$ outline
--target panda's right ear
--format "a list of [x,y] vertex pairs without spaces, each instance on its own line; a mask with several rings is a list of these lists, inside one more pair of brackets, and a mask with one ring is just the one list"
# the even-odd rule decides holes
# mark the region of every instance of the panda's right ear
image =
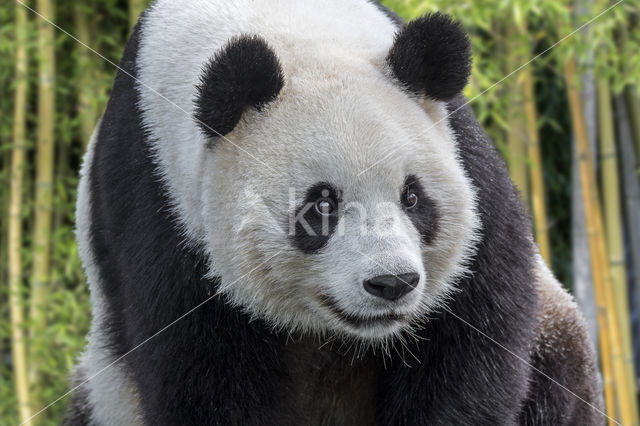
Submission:
[[278,59],[275,53],[261,37],[244,35],[230,40],[224,48],[218,52],[208,61],[202,74],[197,89],[194,118],[204,133],[211,138],[216,138],[231,132],[239,122],[245,109],[250,106],[259,109],[276,98],[284,85],[284,76]]

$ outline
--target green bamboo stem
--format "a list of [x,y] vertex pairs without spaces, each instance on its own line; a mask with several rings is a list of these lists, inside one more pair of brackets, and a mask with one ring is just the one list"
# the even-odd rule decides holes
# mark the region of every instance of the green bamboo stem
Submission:
[[[78,69],[77,81],[78,103],[77,108],[80,124],[80,132],[83,145],[86,148],[94,128],[96,119],[96,115],[93,106],[93,85],[91,73],[92,65],[89,52],[84,46],[76,45],[77,63],[77,71]],[[84,2],[76,2],[74,5],[74,23],[77,37],[86,44],[91,45],[89,22],[84,9],[86,6]]]
[[[547,217],[545,203],[545,193],[538,127],[538,120],[535,100],[533,76],[529,68],[525,68],[519,72],[512,84],[512,93],[519,97],[509,110],[509,132],[508,136],[509,150],[509,165],[511,176],[521,192],[525,203],[529,205],[533,214],[535,238],[542,256],[549,265],[551,261],[551,252],[548,234]],[[507,34],[509,46],[507,62],[510,69],[514,69],[527,60],[531,54],[527,36],[527,24],[514,9],[514,16],[513,23],[509,25]]]
[[551,263],[551,250],[548,233],[548,225],[545,201],[545,190],[543,174],[543,167],[537,121],[538,121],[535,99],[533,76],[529,68],[522,70],[523,76],[524,99],[527,125],[527,150],[529,161],[529,174],[531,185],[531,203],[534,221],[535,237],[542,256],[549,266]]
[[585,219],[589,240],[589,248],[592,266],[592,275],[597,308],[597,315],[600,337],[600,350],[606,411],[610,418],[608,424],[613,426],[615,417],[619,417],[623,424],[632,424],[633,412],[626,383],[624,363],[620,354],[621,344],[617,317],[614,310],[614,299],[611,289],[607,255],[598,193],[593,170],[593,162],[580,94],[576,87],[579,78],[575,59],[571,58],[564,67],[564,74],[574,133],[585,211]]
[[15,8],[16,18],[16,77],[13,128],[13,141],[11,165],[11,177],[8,219],[8,260],[9,300],[11,329],[12,359],[14,379],[18,404],[18,409],[21,423],[30,424],[29,420],[32,416],[30,399],[27,360],[27,349],[24,330],[24,302],[22,296],[22,280],[23,274],[21,253],[22,245],[22,202],[25,160],[28,77],[27,72],[28,62],[26,53],[28,24],[27,9],[17,4]]
[[[38,45],[39,71],[38,94],[38,124],[36,154],[36,181],[32,284],[30,307],[31,333],[32,339],[40,338],[44,333],[46,326],[45,304],[50,276],[50,261],[51,227],[53,203],[54,136],[55,94],[55,73],[54,28],[42,18],[38,23]],[[55,21],[52,0],[37,0],[37,11],[48,20]],[[39,372],[35,367],[38,363],[34,361],[31,366],[30,376],[32,385],[40,382]],[[36,356],[32,351],[31,360]]]
[[[545,201],[545,191],[538,125],[538,116],[536,106],[534,88],[534,78],[530,67],[526,67],[521,71],[522,85],[524,97],[524,107],[526,123],[526,135],[529,179],[531,187],[531,205],[534,222],[535,238],[541,253],[547,264],[551,265],[551,251],[548,233],[548,225]],[[532,56],[531,48],[529,44],[528,27],[526,20],[522,18],[520,13],[513,17],[517,27],[517,39],[522,45],[521,50],[525,53],[526,59]]]
[[[528,207],[529,203],[529,185],[527,171],[526,130],[522,80],[522,74],[518,74],[509,82],[510,86],[509,90],[510,96],[514,96],[509,109],[507,118],[508,124],[507,135],[508,151],[508,164],[510,175],[515,184],[519,190],[523,201]],[[517,28],[513,25],[509,25],[507,29],[507,38],[509,46],[506,53],[507,57],[506,61],[509,73],[524,62],[519,52],[521,51],[518,41]]]

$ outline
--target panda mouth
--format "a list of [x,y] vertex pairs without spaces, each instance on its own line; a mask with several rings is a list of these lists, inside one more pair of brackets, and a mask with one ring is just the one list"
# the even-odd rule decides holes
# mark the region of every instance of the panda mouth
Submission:
[[341,320],[356,328],[379,326],[390,326],[397,322],[406,321],[407,315],[391,312],[386,314],[382,314],[367,316],[366,317],[344,312],[332,298],[324,294],[317,294],[317,298],[321,305],[330,311]]

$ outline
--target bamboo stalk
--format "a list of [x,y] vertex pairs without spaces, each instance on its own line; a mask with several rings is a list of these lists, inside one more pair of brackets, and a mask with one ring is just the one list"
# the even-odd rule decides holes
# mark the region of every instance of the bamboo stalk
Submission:
[[[592,277],[590,256],[588,248],[588,238],[585,220],[584,208],[575,141],[572,144],[571,179],[571,219],[572,223],[571,240],[573,287],[572,292],[586,320],[590,340],[596,344],[599,340],[596,304]],[[599,356],[597,344],[595,350],[597,358]]]
[[[579,91],[575,87],[578,78],[575,59],[571,58],[567,63],[564,70],[568,100],[570,105],[573,127],[577,148],[585,209],[585,215],[589,236],[589,249],[591,255],[594,287],[598,309],[598,320],[601,336],[600,343],[605,391],[605,402],[608,415],[612,418],[616,416],[615,396],[617,396],[620,420],[625,425],[634,424],[633,396],[629,394],[628,379],[625,375],[625,366],[621,351],[622,344],[618,320],[614,310],[615,305],[607,256],[606,243],[604,238],[603,225],[598,192],[593,171],[593,161],[590,150]],[[615,424],[610,419],[609,424]]]
[[[510,82],[509,95],[514,98],[511,102],[511,107],[508,111],[508,115],[507,119],[508,123],[507,135],[508,153],[508,164],[510,175],[515,184],[519,190],[523,201],[528,207],[529,203],[529,186],[527,172],[526,131],[525,116],[523,100],[522,77],[522,73],[518,73]],[[519,54],[520,50],[520,46],[518,42],[517,28],[512,24],[507,27],[507,39],[509,46],[506,53],[507,57],[506,61],[509,72],[519,66],[524,62]]]
[[[543,174],[543,166],[540,149],[540,142],[538,130],[538,117],[534,91],[534,79],[530,67],[525,67],[521,72],[522,92],[524,96],[523,100],[525,116],[526,142],[528,162],[529,179],[531,187],[531,193],[530,197],[534,223],[535,238],[542,256],[547,264],[551,265],[551,251],[548,233],[548,225],[545,202],[545,190]],[[516,38],[523,46],[524,54],[528,59],[531,55],[531,48],[529,44],[528,27],[526,20],[522,18],[522,14],[516,14],[513,19],[517,26],[517,34]]]
[[[640,98],[635,87],[630,86],[625,90],[625,94],[627,102],[627,107],[629,112],[633,135],[636,158],[640,158]],[[637,174],[640,179],[640,164],[638,164],[636,171]]]
[[22,218],[21,214],[25,160],[27,100],[28,82],[27,69],[28,65],[26,49],[27,43],[28,24],[27,9],[17,4],[15,8],[16,18],[16,78],[13,129],[13,138],[8,227],[8,263],[9,295],[12,347],[12,357],[13,371],[20,419],[21,423],[30,424],[29,420],[32,416],[29,389],[27,359],[27,351],[24,330],[24,307],[22,295],[22,279],[23,275],[21,254],[22,232]]
[[[518,97],[509,110],[509,125],[508,134],[509,156],[509,167],[512,178],[521,192],[524,202],[530,207],[533,214],[535,238],[541,253],[548,265],[551,261],[551,252],[548,234],[547,218],[545,204],[545,193],[537,118],[534,89],[534,81],[533,76],[529,68],[525,68],[519,72],[512,84],[511,91]],[[507,38],[509,45],[507,61],[509,69],[514,69],[524,62],[531,54],[527,36],[527,25],[521,14],[514,8],[514,16],[513,23],[509,24],[507,31]]]
[[543,174],[543,166],[540,148],[540,143],[537,123],[538,119],[535,101],[533,76],[529,69],[525,68],[522,72],[523,76],[524,100],[526,116],[527,140],[527,152],[529,160],[529,175],[531,186],[531,202],[534,221],[535,235],[536,241],[540,249],[540,253],[549,266],[551,263],[551,251],[548,233],[548,226],[545,202],[545,190]]
[[[93,99],[92,91],[93,85],[90,71],[92,67],[92,63],[89,56],[89,51],[84,46],[76,45],[77,63],[77,67],[78,73],[77,77],[78,85],[77,83],[78,103],[77,108],[80,124],[80,133],[82,142],[85,150],[94,128],[96,119],[96,115],[94,112],[92,99]],[[74,23],[77,37],[86,44],[91,45],[89,22],[85,12],[86,3],[77,1],[74,5]]]
[[[628,227],[629,245],[631,256],[630,266],[634,272],[634,284],[635,288],[640,289],[640,183],[637,178],[635,171],[638,163],[638,158],[635,153],[633,146],[633,138],[627,110],[623,95],[616,95],[615,100],[619,137],[620,155],[622,166],[622,177],[624,192],[624,202],[627,219],[626,223]],[[637,306],[640,306],[640,291],[637,291],[635,295]]]
[[[575,141],[572,141],[572,156],[571,167],[572,187],[571,214],[572,228],[571,237],[572,243],[571,252],[572,256],[573,294],[586,320],[591,341],[597,343],[599,339],[596,304],[591,269],[591,263],[588,244],[588,238],[584,212],[585,208],[583,200]],[[583,108],[585,130],[589,139],[589,144],[592,153],[596,153],[597,125],[596,92],[592,66],[588,66],[580,76],[580,89]],[[577,13],[583,15],[588,7],[585,2],[589,0],[578,0],[576,3]],[[593,64],[593,54],[588,52],[584,60],[586,64]],[[596,355],[599,360],[599,354],[596,346]]]
[[[607,245],[612,285],[615,297],[616,312],[621,334],[623,356],[630,395],[636,395],[635,380],[629,380],[635,377],[629,313],[625,256],[620,194],[619,170],[616,149],[614,123],[609,83],[605,78],[599,78],[597,85],[597,89],[600,155],[601,155],[602,191]],[[634,424],[638,424],[637,404],[631,404],[634,411]]]
[[[37,338],[43,333],[46,325],[45,304],[50,271],[50,253],[51,233],[54,156],[54,134],[55,90],[54,86],[55,72],[54,32],[51,25],[43,19],[38,21],[39,82],[38,87],[38,124],[36,154],[36,182],[33,251],[32,289],[30,306],[31,332],[31,338]],[[37,0],[37,10],[44,18],[54,21],[52,0]],[[31,383],[37,383],[39,379],[37,370],[31,368]]]

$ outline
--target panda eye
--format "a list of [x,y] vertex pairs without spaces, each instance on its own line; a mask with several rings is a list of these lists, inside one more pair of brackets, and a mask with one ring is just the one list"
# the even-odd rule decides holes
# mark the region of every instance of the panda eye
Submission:
[[413,208],[418,204],[419,198],[416,193],[411,191],[412,190],[407,189],[405,192],[402,202],[405,207],[405,208],[409,209]]
[[315,202],[315,209],[318,214],[325,216],[331,215],[335,209],[334,201],[328,198],[322,198]]

